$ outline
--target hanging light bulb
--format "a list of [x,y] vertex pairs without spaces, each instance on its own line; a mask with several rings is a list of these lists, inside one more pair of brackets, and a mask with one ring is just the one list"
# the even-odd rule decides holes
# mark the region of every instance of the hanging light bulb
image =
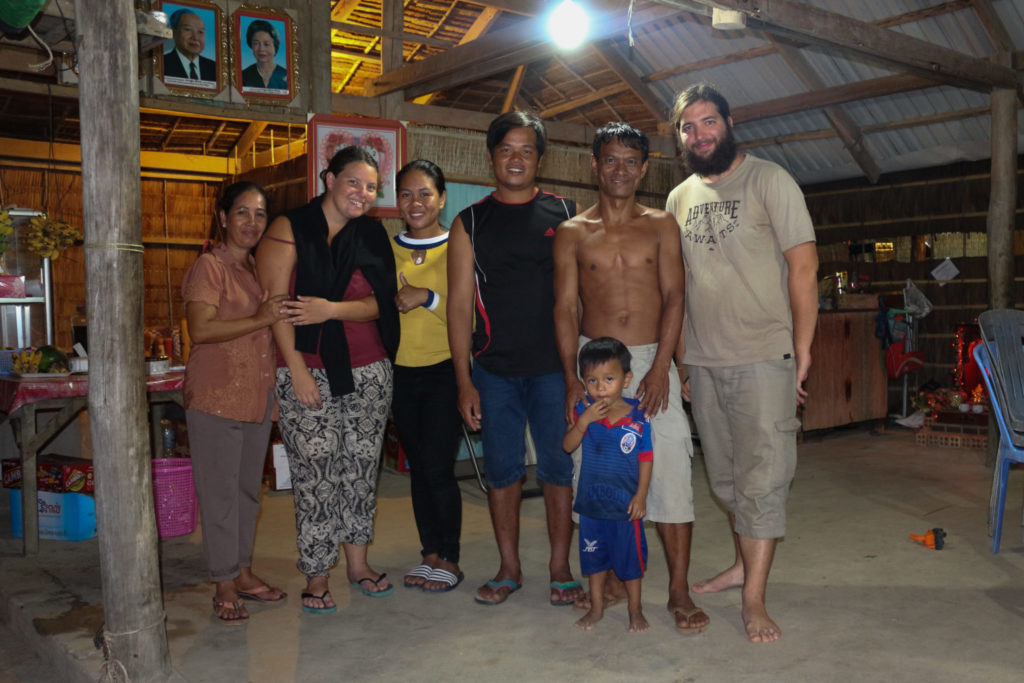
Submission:
[[574,0],[564,0],[551,14],[548,20],[548,30],[551,37],[561,49],[574,49],[582,44],[587,34],[589,20],[585,11]]

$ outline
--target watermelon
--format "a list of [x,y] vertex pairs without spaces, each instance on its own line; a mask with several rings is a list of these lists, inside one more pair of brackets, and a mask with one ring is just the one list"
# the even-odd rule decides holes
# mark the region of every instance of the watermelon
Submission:
[[39,348],[38,350],[41,354],[38,369],[40,373],[47,373],[66,372],[68,367],[68,358],[61,350],[53,346],[46,345]]

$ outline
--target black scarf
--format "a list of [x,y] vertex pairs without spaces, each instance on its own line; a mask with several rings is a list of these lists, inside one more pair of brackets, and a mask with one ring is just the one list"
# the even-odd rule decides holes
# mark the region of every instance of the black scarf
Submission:
[[[387,232],[377,220],[364,216],[349,220],[328,246],[327,239],[329,228],[321,205],[325,198],[322,194],[304,206],[284,213],[292,225],[297,257],[295,295],[320,297],[333,301],[342,301],[354,271],[359,268],[372,288],[379,308],[379,316],[376,322],[383,346],[393,361],[399,339],[399,315],[394,300],[397,290],[394,258]],[[305,353],[316,353],[319,340],[320,353],[333,395],[341,396],[354,391],[349,348],[342,321],[332,319],[320,324],[295,327],[295,349]]]

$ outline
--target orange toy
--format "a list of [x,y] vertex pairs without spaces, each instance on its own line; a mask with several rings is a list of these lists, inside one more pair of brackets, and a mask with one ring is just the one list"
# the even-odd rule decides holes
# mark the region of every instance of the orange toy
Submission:
[[947,534],[942,528],[934,528],[922,535],[910,534],[909,537],[910,539],[921,543],[929,548],[939,550],[944,547],[944,539]]

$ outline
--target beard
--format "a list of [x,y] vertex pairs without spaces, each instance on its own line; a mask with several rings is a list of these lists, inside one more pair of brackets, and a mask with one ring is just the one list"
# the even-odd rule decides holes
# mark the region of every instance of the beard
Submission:
[[700,157],[691,149],[684,146],[682,157],[684,164],[688,170],[701,176],[714,176],[726,172],[737,156],[737,148],[731,124],[726,129],[725,136],[716,146],[712,154],[706,158]]

